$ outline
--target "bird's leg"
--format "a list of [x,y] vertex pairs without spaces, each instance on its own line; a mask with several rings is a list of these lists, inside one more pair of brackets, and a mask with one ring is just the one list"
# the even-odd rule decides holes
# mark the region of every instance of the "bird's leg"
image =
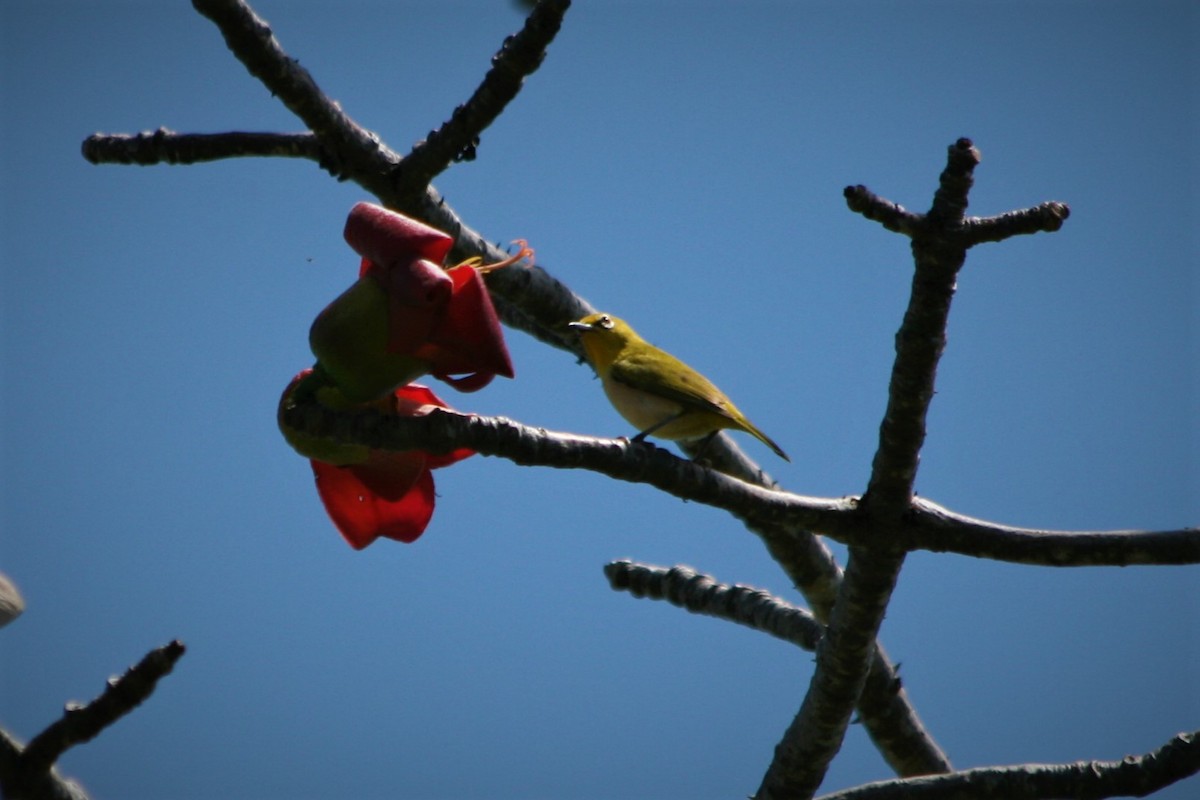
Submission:
[[684,416],[689,410],[684,409],[675,414],[665,418],[646,429],[640,432],[632,438],[632,441],[641,442],[649,435]]
[[701,463],[709,446],[720,432],[720,429],[713,431],[701,438],[700,442],[692,459],[694,463]]

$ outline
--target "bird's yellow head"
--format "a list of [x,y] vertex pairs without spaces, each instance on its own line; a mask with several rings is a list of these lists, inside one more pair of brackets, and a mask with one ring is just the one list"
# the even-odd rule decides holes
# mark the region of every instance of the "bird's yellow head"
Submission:
[[568,327],[578,333],[587,356],[598,372],[603,375],[628,345],[641,340],[629,325],[620,319],[604,313],[594,313],[576,322],[569,323]]

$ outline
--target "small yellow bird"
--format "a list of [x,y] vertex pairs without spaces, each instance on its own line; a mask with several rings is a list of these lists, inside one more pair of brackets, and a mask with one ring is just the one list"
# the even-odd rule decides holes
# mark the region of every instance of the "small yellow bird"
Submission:
[[667,440],[695,440],[713,436],[721,429],[735,429],[749,433],[769,447],[783,459],[791,461],[783,450],[756,426],[713,384],[701,374],[678,359],[645,341],[626,322],[607,314],[597,312],[567,326],[579,333],[584,350],[602,382],[605,393],[616,410],[640,431],[633,439],[639,441],[651,434]]

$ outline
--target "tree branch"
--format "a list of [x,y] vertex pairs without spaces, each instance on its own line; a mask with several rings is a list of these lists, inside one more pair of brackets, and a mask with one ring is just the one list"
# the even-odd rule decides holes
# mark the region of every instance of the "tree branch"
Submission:
[[525,77],[533,73],[542,63],[548,46],[559,31],[563,17],[570,5],[570,0],[541,0],[528,17],[522,31],[506,39],[501,49],[492,59],[492,66],[470,99],[456,108],[450,120],[417,144],[401,163],[398,175],[398,189],[416,194],[423,193],[433,179],[453,162],[474,160],[480,135],[499,115],[520,90]]
[[909,304],[896,338],[896,355],[888,391],[888,403],[880,431],[880,439],[862,506],[876,508],[891,522],[907,509],[926,432],[925,420],[934,391],[937,365],[945,346],[945,333],[958,270],[965,262],[966,248],[946,239],[961,225],[979,154],[970,141],[962,138],[948,149],[947,167],[943,170],[931,210],[927,213],[912,244],[915,266]]
[[248,5],[240,0],[193,0],[193,7],[216,24],[231,51],[257,79],[313,132],[330,158],[328,169],[339,178],[352,178],[369,191],[381,197],[391,193],[393,187],[392,176],[401,159],[398,154],[386,147],[375,134],[359,125],[322,92],[309,72],[284,52],[267,23],[256,15]]
[[289,133],[232,132],[213,134],[180,134],[161,126],[155,132],[148,131],[133,135],[96,133],[83,140],[82,151],[84,158],[93,164],[108,163],[150,165],[162,163],[175,164],[190,164],[239,157],[275,157],[306,158],[325,165],[328,159],[317,137],[310,133]]
[[72,797],[84,796],[77,786],[58,777],[52,768],[61,755],[72,746],[89,741],[138,706],[152,694],[159,680],[170,673],[185,651],[184,645],[176,640],[149,653],[121,677],[111,678],[102,694],[85,706],[68,704],[62,718],[48,726],[23,748],[6,735],[0,743],[0,785],[4,796],[9,798]]
[[[925,215],[913,243],[915,267],[909,304],[896,338],[896,355],[889,385],[888,400],[868,487],[857,508],[869,521],[871,541],[851,546],[846,571],[823,639],[817,648],[816,669],[798,712],[782,738],[756,795],[761,800],[788,797],[810,798],[820,785],[830,762],[841,747],[851,715],[863,691],[875,657],[874,642],[904,560],[904,552],[886,537],[903,519],[911,503],[928,408],[933,396],[937,365],[945,346],[945,333],[957,273],[965,261],[966,248],[949,242],[943,232],[960,228],[979,154],[970,141],[962,138],[951,147],[930,211]],[[898,205],[893,210],[893,220],[901,219]]]
[[1049,800],[1053,798],[1104,798],[1130,796],[1143,797],[1200,772],[1200,731],[1179,734],[1155,751],[1114,761],[1089,761],[1052,765],[1034,764],[974,769],[942,775],[876,782],[822,796],[819,800],[950,800],[960,798],[975,800]]
[[1200,527],[1165,531],[1119,530],[1115,531],[1062,531],[1027,529],[1002,525],[957,514],[926,499],[915,499],[911,516],[906,519],[899,538],[910,549],[921,549],[936,552],[953,552],[974,557],[1024,564],[1062,567],[1152,565],[1180,565],[1200,563]]
[[808,612],[766,592],[752,587],[720,583],[683,565],[668,569],[625,561],[612,562],[605,567],[605,574],[613,590],[626,591],[636,597],[663,600],[692,612],[730,621],[771,635],[809,651],[814,650],[823,632],[823,626]]
[[[871,519],[862,513],[857,498],[818,498],[759,486],[683,459],[653,444],[551,431],[510,420],[437,409],[421,417],[396,417],[369,410],[333,411],[312,400],[292,401],[281,410],[287,426],[317,437],[393,451],[418,450],[444,454],[462,446],[525,466],[589,470],[628,482],[648,484],[674,496],[725,510],[742,520],[760,537],[805,593],[819,596],[812,608],[820,619],[828,610],[840,579],[828,551],[810,532],[815,532],[850,546],[870,544],[879,538]],[[1083,532],[1018,529],[990,523],[950,512],[925,499],[918,499],[892,534],[891,543],[906,550],[929,550],[1048,566],[1200,563],[1200,530]]]
[[[267,87],[312,128],[320,149],[303,155],[319,161],[337,178],[354,180],[389,206],[455,235],[457,258],[480,256],[490,262],[502,259],[504,250],[467,226],[431,185],[417,198],[400,190],[401,158],[370,132],[357,125],[320,91],[312,77],[284,52],[265,25],[244,3],[227,0],[195,0],[194,5],[218,24],[230,48]],[[818,501],[816,507],[754,504],[766,514],[743,518],[773,552],[790,560],[783,565],[805,594],[816,590],[821,596],[810,600],[819,617],[842,580],[829,552],[806,528],[819,530],[808,522],[816,520],[842,542],[866,541],[873,535],[862,516],[854,513],[854,500]],[[515,265],[489,274],[487,280],[503,322],[555,347],[580,355],[577,340],[565,334],[564,325],[595,310],[539,266]],[[574,459],[594,460],[622,473],[622,480],[640,480],[641,469],[653,473],[662,468],[655,480],[674,485],[681,481],[646,452],[667,454],[662,450],[637,451],[626,444],[590,439],[600,447],[544,448],[535,429],[523,429],[514,440],[494,437],[490,425],[513,426],[508,420],[483,421],[475,430],[460,430],[453,434],[514,445],[513,452],[487,452],[530,465],[549,455],[545,466],[598,468]],[[866,702],[872,686],[879,686],[879,708],[905,708],[918,731],[921,726],[889,668],[875,670],[887,657],[878,649],[859,708],[870,728]],[[977,226],[981,232],[955,234],[969,241],[992,241],[1037,227],[1019,212],[990,220],[963,219],[962,230]],[[389,441],[377,446],[408,449],[449,441],[447,431],[418,431],[421,420],[392,420]],[[708,454],[712,461],[733,474],[768,483],[769,479],[726,437],[720,437]],[[847,191],[847,203],[875,205],[870,214],[890,219],[893,228],[914,236],[919,217],[857,189]],[[912,730],[901,726],[890,730],[937,763],[949,766],[928,736],[911,738]],[[905,548],[919,548],[924,526],[903,530]],[[895,716],[887,712],[879,718],[880,731],[887,731]],[[1021,558],[1036,558],[1043,548],[1034,545]],[[963,537],[956,537],[949,549],[968,547]],[[939,531],[932,539],[939,548],[948,536]],[[890,764],[902,759],[894,752],[886,752]],[[1065,205],[1050,215],[1066,218]],[[1148,548],[1151,560],[1162,545]],[[837,504],[837,513],[832,513],[824,504]],[[794,500],[798,495],[774,494]],[[408,440],[408,448],[395,446]]]
[[[374,164],[389,172],[388,163],[399,163],[399,157],[382,145],[374,134],[365,133],[324,95],[311,77],[284,53],[262,22],[243,4],[226,1],[204,3],[205,8],[228,8],[227,14],[200,9],[221,27],[231,51],[291,109],[331,107],[314,116],[347,126],[340,135],[324,137],[321,144],[335,154],[329,163],[346,165],[346,174],[330,169],[335,176],[353,179],[387,205],[456,236],[455,255],[461,259],[479,255],[486,261],[503,260],[504,251],[465,224],[432,185],[415,201],[397,191],[391,182],[378,180]],[[539,266],[522,263],[489,273],[487,280],[504,323],[528,333],[543,342],[582,356],[576,337],[567,335],[565,325],[596,310]],[[949,762],[921,726],[915,711],[907,702],[881,649],[872,674],[883,677],[870,685],[881,688],[862,709],[864,723],[877,742],[897,747],[883,755],[903,775],[948,768]],[[788,547],[771,546],[772,553],[786,550],[791,562],[783,566],[803,593],[821,585],[833,587],[825,592],[832,596],[842,576],[829,550],[809,531],[790,527],[790,531],[772,536],[777,541],[788,539]],[[724,471],[769,484],[764,474],[727,436],[720,436],[707,450],[708,459]],[[755,530],[771,530],[768,520],[754,523]],[[341,153],[343,148],[362,148],[365,152],[354,154]],[[531,463],[529,454],[513,457],[520,463]],[[301,119],[316,129],[306,116],[297,111]],[[830,608],[833,600],[813,606]]]
[[849,208],[870,220],[880,223],[885,229],[912,237],[918,233],[921,227],[922,219],[921,215],[909,211],[900,205],[883,199],[862,185],[848,186],[842,192]]
[[963,222],[964,239],[968,247],[987,242],[998,242],[1019,235],[1028,235],[1040,232],[1054,232],[1060,230],[1070,213],[1069,207],[1064,203],[1056,202],[1047,202],[1034,207],[985,218],[975,217],[967,217]]
[[836,604],[816,653],[816,667],[800,708],[776,748],[774,757],[755,796],[759,800],[811,797],[822,781],[829,764],[840,749],[852,712],[860,698],[875,655],[875,639],[903,560],[903,553],[874,552],[852,546]]

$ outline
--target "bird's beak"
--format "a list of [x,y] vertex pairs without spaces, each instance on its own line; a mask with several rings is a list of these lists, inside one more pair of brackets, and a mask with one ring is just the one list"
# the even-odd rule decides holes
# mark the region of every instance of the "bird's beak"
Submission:
[[593,326],[591,324],[580,322],[570,322],[567,327],[578,332],[584,332],[593,330]]

